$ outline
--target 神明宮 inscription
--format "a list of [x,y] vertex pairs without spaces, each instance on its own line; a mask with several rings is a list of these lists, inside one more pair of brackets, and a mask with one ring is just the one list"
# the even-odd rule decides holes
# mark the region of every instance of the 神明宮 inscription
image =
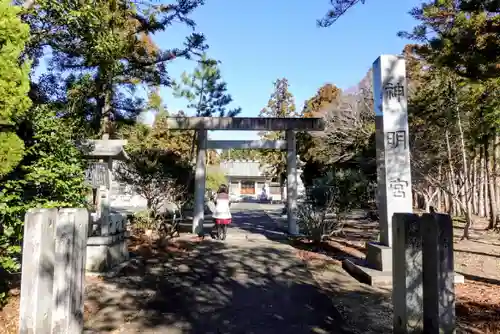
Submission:
[[407,144],[407,138],[406,131],[404,130],[397,130],[399,131],[388,132],[386,133],[387,143],[388,148],[390,148],[394,149],[400,147],[404,149],[406,149],[408,145]]
[[406,191],[409,185],[410,184],[406,181],[402,180],[399,178],[390,181],[390,188],[392,189],[392,193],[393,197],[398,198],[405,198],[406,196]]
[[383,92],[385,99],[389,100],[393,99],[397,99],[398,102],[401,102],[401,100],[405,95],[405,91],[404,86],[400,83],[399,82],[395,84],[391,83],[386,83],[383,88]]

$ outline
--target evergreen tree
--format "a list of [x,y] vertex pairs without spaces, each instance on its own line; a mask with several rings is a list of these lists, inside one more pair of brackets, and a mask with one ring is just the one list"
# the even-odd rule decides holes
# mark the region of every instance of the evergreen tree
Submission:
[[[300,117],[300,113],[297,113],[293,96],[289,90],[289,84],[287,78],[282,78],[274,81],[274,90],[268,102],[267,106],[261,110],[259,117],[278,117],[287,118]],[[267,171],[271,177],[279,180],[283,192],[284,190],[284,183],[286,179],[286,153],[284,152],[273,150],[261,150],[262,162],[266,165],[268,169]],[[285,140],[285,131],[268,131],[260,133],[261,139],[266,140]],[[284,198],[283,193],[282,198]]]
[[0,0],[0,116],[0,179],[9,173],[22,160],[24,153],[24,145],[21,139],[17,136],[16,131],[18,121],[25,115],[31,105],[31,101],[28,96],[28,92],[30,88],[29,76],[30,68],[30,62],[25,60],[20,61],[25,45],[29,38],[29,26],[21,22],[18,16],[20,8],[12,5],[10,1],[4,0]]
[[138,123],[124,127],[119,133],[120,137],[128,140],[127,149],[131,151],[138,151],[146,149],[154,149],[168,151],[178,155],[187,161],[193,133],[188,131],[173,131],[168,128],[166,121],[166,119],[169,115],[166,110],[155,115],[155,119],[152,126],[144,124]]
[[500,77],[500,1],[467,1],[441,0],[439,1],[425,1],[420,6],[413,8],[410,12],[411,16],[420,22],[411,33],[405,32],[399,32],[401,37],[415,40],[423,44],[418,47],[419,54],[424,57],[427,61],[435,66],[445,67],[463,77],[478,81]]
[[[412,9],[409,14],[422,23],[410,33],[403,32],[398,35],[407,38],[414,39],[424,44],[421,51],[432,54],[434,58],[433,63],[445,66],[460,75],[471,79],[478,80],[490,78],[497,78],[500,74],[500,39],[500,2],[496,0],[432,0],[422,1],[421,5]],[[357,5],[364,4],[366,0],[329,0],[332,6],[322,20],[318,20],[318,25],[322,27],[329,27],[344,15],[348,10]]]
[[62,114],[68,117],[76,117],[81,120],[81,125],[91,135],[113,135],[117,124],[134,122],[137,115],[146,108],[145,101],[134,93],[140,84],[155,90],[158,86],[169,86],[170,82],[166,65],[173,60],[180,57],[190,58],[192,54],[205,48],[203,35],[195,33],[187,37],[184,47],[163,50],[153,43],[151,38],[153,34],[165,30],[175,22],[180,22],[194,28],[194,22],[188,17],[194,9],[203,4],[203,0],[179,0],[170,5],[165,5],[128,0],[118,1],[94,1],[90,3],[72,2],[57,3],[52,0],[39,0],[26,13],[25,18],[33,31],[33,35],[28,52],[37,57],[42,56],[46,45],[51,47],[49,74],[44,75],[40,81],[41,89],[52,92],[51,100],[67,107]]
[[[191,74],[183,72],[180,81],[173,84],[174,96],[185,98],[188,102],[187,108],[195,110],[195,117],[211,117],[215,115],[219,117],[235,117],[241,112],[241,108],[227,109],[233,100],[231,96],[227,91],[227,84],[223,81],[217,61],[209,58],[204,54],[199,62],[197,66]],[[193,160],[196,138],[196,132],[193,137],[190,156]]]
[[323,27],[328,27],[332,25],[350,9],[354,6],[358,4],[364,4],[366,0],[330,0],[331,8],[327,12],[323,18],[317,21],[318,26]]
[[231,95],[227,93],[227,84],[223,81],[217,61],[209,58],[204,54],[198,64],[194,71],[190,74],[183,72],[181,78],[181,82],[173,84],[174,94],[177,97],[184,97],[188,102],[187,108],[195,110],[195,117],[211,117],[215,115],[222,117],[233,117],[237,115],[241,112],[241,108],[227,109],[229,105],[233,102]]

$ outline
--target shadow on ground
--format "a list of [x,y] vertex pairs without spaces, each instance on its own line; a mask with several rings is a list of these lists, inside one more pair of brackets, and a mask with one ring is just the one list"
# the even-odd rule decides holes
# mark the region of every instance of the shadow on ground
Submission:
[[233,231],[233,234],[237,234],[239,230],[247,234],[261,235],[270,240],[280,240],[287,239],[288,234],[281,229],[272,218],[262,212],[262,210],[248,210],[233,212],[233,221],[228,232],[229,236]]
[[87,286],[87,308],[94,308],[94,314],[86,323],[88,332],[104,333],[113,331],[117,333],[307,333],[347,333],[340,315],[329,298],[318,286],[304,264],[289,249],[273,245],[254,244],[246,240],[244,246],[205,240],[198,243],[178,241],[175,247],[152,250],[138,249],[139,256],[116,278],[106,278]]

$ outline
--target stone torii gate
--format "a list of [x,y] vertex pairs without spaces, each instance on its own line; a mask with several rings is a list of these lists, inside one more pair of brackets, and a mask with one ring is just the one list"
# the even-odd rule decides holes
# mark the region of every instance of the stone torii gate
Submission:
[[[172,130],[197,130],[197,148],[195,178],[195,200],[192,230],[193,234],[203,235],[206,162],[206,149],[227,149],[231,148],[242,149],[274,149],[287,151],[287,210],[288,230],[291,235],[295,235],[299,233],[296,221],[297,193],[297,156],[295,131],[323,131],[325,126],[322,118],[260,118],[238,117],[171,117],[167,119],[167,127]],[[259,141],[207,141],[207,130],[231,130],[254,131],[286,131],[286,140],[271,141],[267,140]]]

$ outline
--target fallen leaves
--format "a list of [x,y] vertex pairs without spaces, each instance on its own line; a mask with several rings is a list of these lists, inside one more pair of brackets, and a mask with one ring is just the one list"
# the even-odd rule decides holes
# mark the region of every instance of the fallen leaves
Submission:
[[20,295],[11,295],[8,304],[4,306],[4,308],[0,312],[0,334],[17,334],[19,327],[19,315]]
[[456,285],[455,289],[456,295],[456,309],[457,321],[460,327],[464,331],[471,331],[476,330],[480,333],[500,333],[500,285],[471,281],[467,281],[464,284]]

